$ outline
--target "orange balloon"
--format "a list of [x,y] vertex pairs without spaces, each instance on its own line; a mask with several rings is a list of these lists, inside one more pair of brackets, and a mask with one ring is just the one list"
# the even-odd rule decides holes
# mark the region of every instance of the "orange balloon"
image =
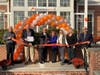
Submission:
[[67,25],[65,28],[66,31],[69,31],[70,29],[69,25],[68,27]]
[[41,24],[39,20],[36,25],[36,26],[40,26]]
[[63,28],[64,27],[67,25],[64,23],[61,24]]
[[44,19],[42,20],[47,21],[48,19],[48,17],[46,16],[42,18]]
[[49,19],[52,18],[53,15],[52,14],[48,14],[48,16],[47,16]]
[[56,16],[56,20],[58,21],[61,20],[61,16]]
[[42,19],[40,19],[39,23],[40,21],[40,24],[43,24],[45,21]]
[[60,24],[56,27],[61,28],[62,26],[62,24]]
[[55,22],[51,22],[50,25],[52,26],[56,26],[56,23]]

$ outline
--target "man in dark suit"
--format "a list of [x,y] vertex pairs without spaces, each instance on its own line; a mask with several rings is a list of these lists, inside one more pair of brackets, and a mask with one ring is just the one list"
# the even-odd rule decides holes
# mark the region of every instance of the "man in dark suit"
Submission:
[[8,30],[5,34],[4,32],[4,37],[3,38],[6,42],[7,55],[7,60],[11,60],[12,62],[12,64],[14,64],[13,57],[15,46],[16,43],[12,40],[12,38],[16,38],[14,31],[13,33],[13,28],[11,27],[10,26]]
[[[88,33],[88,29],[85,27],[82,28],[82,33],[80,33],[79,38],[79,42],[82,42],[89,41],[88,44],[85,44],[81,45],[81,48],[87,47],[85,48],[91,47],[91,42],[92,44],[93,40],[92,34]],[[89,62],[88,50],[86,49],[87,60],[88,64]],[[84,49],[82,49],[82,52],[84,58]]]
[[89,44],[84,46],[89,47],[91,47],[91,44],[93,42],[93,38],[92,34],[89,33],[87,28],[85,27],[84,26],[82,30],[84,31],[81,33],[80,32],[79,38],[79,42],[89,41],[91,43]]
[[[39,60],[41,64],[42,62],[42,64],[47,61],[47,47],[39,46]],[[46,31],[48,30],[45,28],[43,28],[42,33],[40,35],[40,44],[46,44],[48,42],[49,36]]]
[[25,63],[26,65],[29,61],[29,58],[33,64],[34,62],[34,40],[35,38],[33,29],[29,26],[31,25],[27,25],[27,29],[24,29],[22,33],[22,38],[24,42],[26,45],[24,47],[25,59]]
[[75,57],[75,46],[70,46],[73,44],[77,43],[77,35],[73,32],[73,28],[72,30],[71,28],[66,37],[69,47],[68,45],[68,54],[69,60],[69,64],[71,64],[71,60]]

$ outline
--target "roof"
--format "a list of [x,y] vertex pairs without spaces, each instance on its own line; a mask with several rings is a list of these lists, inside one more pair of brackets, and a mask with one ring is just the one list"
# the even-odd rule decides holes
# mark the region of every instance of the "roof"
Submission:
[[4,3],[8,1],[9,0],[0,0],[0,3]]
[[[88,5],[100,5],[100,0],[88,0]],[[79,4],[83,4],[85,0],[76,0],[79,1]]]
[[100,0],[88,0],[90,6],[91,5],[100,5]]

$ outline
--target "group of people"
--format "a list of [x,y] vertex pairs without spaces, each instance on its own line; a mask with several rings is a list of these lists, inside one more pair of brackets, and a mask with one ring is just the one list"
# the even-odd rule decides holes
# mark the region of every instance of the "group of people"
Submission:
[[[79,34],[74,33],[73,29],[69,29],[71,30],[66,34],[62,31],[64,30],[59,30],[59,33],[58,33],[54,30],[53,30],[49,33],[51,34],[47,33],[47,29],[45,28],[42,29],[42,31],[39,36],[39,44],[63,44],[67,46],[50,46],[51,54],[52,52],[51,58],[51,62],[53,63],[57,62],[57,52],[59,52],[60,56],[61,65],[64,65],[65,63],[65,51],[67,47],[68,53],[68,62],[69,64],[73,63],[71,61],[74,57],[78,56],[77,53],[78,52],[74,52],[77,50],[75,50],[77,46],[74,46],[74,44],[76,44],[78,42],[90,41],[90,44],[93,40],[92,34],[88,33],[87,27],[86,29],[84,26],[83,31],[83,32],[78,35]],[[36,62],[34,60],[34,45],[35,45],[34,41],[36,40],[36,36],[34,35],[35,31],[34,33],[34,28],[33,28],[29,26],[28,25],[27,29],[24,29],[22,33],[22,37],[21,37],[24,43],[25,43],[24,48],[24,52],[25,62],[23,63],[28,64],[29,61],[33,62],[32,63]],[[13,57],[15,47],[16,43],[16,42],[12,40],[12,38],[16,38],[14,31],[13,33],[13,28],[11,27],[9,27],[8,32],[7,31],[4,35],[4,39],[6,42],[7,56],[7,60],[12,60],[12,64],[14,64]],[[39,58],[39,62],[42,64],[46,62],[47,62],[48,46],[45,46],[39,45],[38,50]],[[90,45],[91,44],[87,45],[86,44],[86,48],[87,46],[89,47]],[[82,48],[82,45],[79,47]],[[81,50],[80,50],[81,52],[83,51]],[[88,55],[88,50],[87,53]]]

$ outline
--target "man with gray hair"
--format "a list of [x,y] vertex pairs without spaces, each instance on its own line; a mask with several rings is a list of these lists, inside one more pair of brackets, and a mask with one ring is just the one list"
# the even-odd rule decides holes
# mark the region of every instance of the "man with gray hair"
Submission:
[[5,32],[3,38],[6,42],[6,46],[7,54],[7,60],[11,60],[12,64],[11,62],[12,66],[14,64],[13,57],[15,46],[16,43],[12,40],[12,38],[16,38],[14,31],[13,33],[13,28],[11,27],[9,27],[7,32]]

